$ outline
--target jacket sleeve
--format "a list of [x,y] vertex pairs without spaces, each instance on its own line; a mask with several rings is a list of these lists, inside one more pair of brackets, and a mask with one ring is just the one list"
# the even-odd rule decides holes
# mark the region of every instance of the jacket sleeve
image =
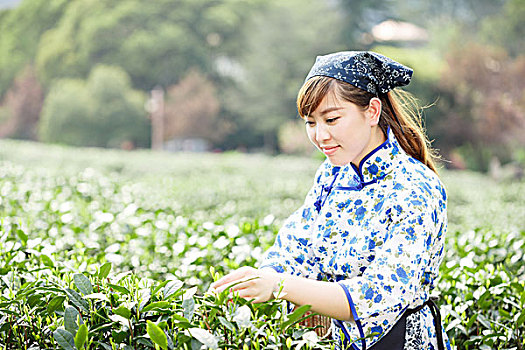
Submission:
[[321,166],[316,173],[314,185],[307,194],[303,205],[290,216],[286,220],[277,235],[273,246],[265,252],[264,256],[259,268],[270,267],[276,270],[277,272],[309,278],[313,278],[318,274],[315,270],[315,265],[312,260],[311,227],[312,223],[317,215],[314,204],[320,192],[320,184],[322,176]]
[[[393,220],[386,232],[383,242],[375,242],[378,246],[375,252],[375,258],[362,274],[356,277],[340,281],[340,285],[345,291],[352,314],[357,327],[344,327],[345,322],[339,322],[346,330],[352,329],[353,333],[349,337],[354,340],[364,338],[354,343],[354,348],[368,348],[380,339],[384,334],[390,330],[417,297],[427,298],[431,286],[427,282],[438,274],[439,264],[442,260],[444,240],[444,232],[446,228],[446,216],[445,201],[438,198],[432,199],[425,204],[420,197],[413,193],[402,200],[397,199],[396,203],[391,206],[391,212],[398,213],[392,216]],[[427,284],[426,289],[422,290],[424,284]]]

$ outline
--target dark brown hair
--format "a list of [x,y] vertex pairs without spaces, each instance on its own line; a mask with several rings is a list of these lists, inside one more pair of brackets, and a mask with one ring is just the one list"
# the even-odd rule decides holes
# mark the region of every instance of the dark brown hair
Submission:
[[[438,157],[432,148],[422,125],[421,110],[415,98],[408,92],[401,90],[393,90],[378,97],[382,103],[382,110],[379,122],[379,126],[386,136],[389,128],[392,130],[400,145],[406,153],[420,161],[437,174],[435,163]],[[299,114],[303,119],[316,110],[325,96],[332,92],[342,99],[353,103],[365,110],[369,105],[370,101],[375,95],[352,85],[329,77],[317,76],[308,80],[299,91],[297,99],[297,106]]]

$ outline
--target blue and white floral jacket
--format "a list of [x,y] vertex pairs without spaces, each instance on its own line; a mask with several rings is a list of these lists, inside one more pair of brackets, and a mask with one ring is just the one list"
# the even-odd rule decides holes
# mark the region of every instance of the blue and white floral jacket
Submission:
[[[341,167],[331,165],[327,160],[318,169],[313,187],[309,192],[302,207],[289,217],[279,232],[274,245],[266,252],[260,267],[273,267],[276,271],[312,279],[338,282],[346,294],[354,322],[343,322],[333,319],[333,335],[342,345],[341,332],[350,340],[352,350],[369,348],[391,329],[407,309],[418,307],[427,300],[437,278],[444,251],[444,241],[447,224],[446,203],[446,192],[437,175],[422,163],[406,154],[390,130],[387,140],[367,155],[358,168],[351,163]],[[421,349],[436,349],[436,333],[430,308],[425,307],[418,313],[421,320]],[[445,332],[446,348],[450,348]]]

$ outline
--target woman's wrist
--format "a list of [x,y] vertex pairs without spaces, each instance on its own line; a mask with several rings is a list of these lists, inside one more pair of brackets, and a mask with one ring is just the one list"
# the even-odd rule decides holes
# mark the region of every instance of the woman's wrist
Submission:
[[276,299],[280,299],[284,297],[287,293],[284,290],[285,277],[280,274],[278,275],[279,279],[275,281],[273,288],[273,298]]
[[272,287],[272,291],[270,299],[278,299],[283,297],[286,293],[283,292],[284,284],[284,275],[278,272],[271,267],[266,266],[259,270],[264,274],[265,278],[269,279],[270,283]]

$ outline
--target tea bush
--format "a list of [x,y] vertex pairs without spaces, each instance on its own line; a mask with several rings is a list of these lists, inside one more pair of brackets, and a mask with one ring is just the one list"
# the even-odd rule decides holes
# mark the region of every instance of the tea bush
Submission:
[[[329,348],[333,345],[326,339],[319,339],[313,330],[296,324],[305,317],[306,307],[287,315],[284,305],[277,301],[256,305],[207,292],[209,285],[214,278],[242,265],[254,265],[271,243],[284,218],[299,206],[311,183],[318,162],[312,159],[232,154],[174,155],[141,151],[130,153],[89,149],[78,150],[2,140],[0,144],[0,349],[158,349],[241,348],[254,349]],[[525,182],[499,183],[477,174],[442,172],[449,194],[449,229],[446,254],[437,291],[448,334],[458,349],[524,349],[525,266],[523,255],[525,244]]]

